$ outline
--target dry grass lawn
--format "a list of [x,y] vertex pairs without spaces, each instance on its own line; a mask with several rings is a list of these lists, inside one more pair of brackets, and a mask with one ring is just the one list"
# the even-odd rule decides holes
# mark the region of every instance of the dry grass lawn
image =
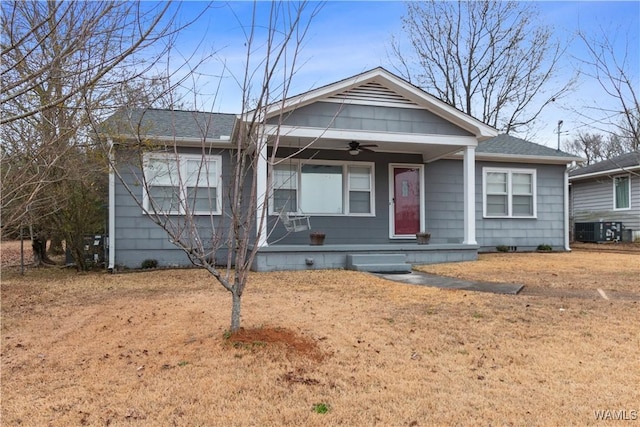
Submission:
[[[253,274],[243,301],[243,324],[248,330],[233,344],[223,336],[230,317],[230,298],[204,271],[174,270],[112,275],[101,273],[80,274],[59,269],[31,270],[21,277],[15,268],[2,269],[2,408],[2,426],[95,426],[332,425],[397,425],[596,425],[595,410],[625,411],[629,419],[640,407],[640,255],[578,251],[570,254],[483,255],[479,262],[428,267],[431,271],[491,280],[516,281],[540,287],[622,288],[637,297],[623,300],[516,295],[512,296],[446,290],[393,283],[369,274],[341,271]],[[325,414],[312,409],[320,403],[329,409]]]

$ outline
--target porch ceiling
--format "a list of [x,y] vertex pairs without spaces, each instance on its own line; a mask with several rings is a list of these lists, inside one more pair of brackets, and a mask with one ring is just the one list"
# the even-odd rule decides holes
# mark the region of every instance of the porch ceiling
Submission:
[[[424,137],[425,141],[417,142],[390,141],[386,140],[366,138],[347,138],[343,139],[331,138],[326,138],[318,139],[310,137],[299,137],[281,136],[279,146],[299,149],[328,150],[342,151],[347,152],[349,149],[348,145],[350,141],[354,140],[364,145],[368,145],[373,144],[378,146],[369,148],[376,153],[399,153],[418,154],[422,155],[425,163],[427,163],[458,152],[462,150],[466,146],[472,145],[467,138],[458,145],[452,141],[445,144],[437,141],[432,143],[428,142],[429,136]],[[354,161],[359,155],[354,155]]]

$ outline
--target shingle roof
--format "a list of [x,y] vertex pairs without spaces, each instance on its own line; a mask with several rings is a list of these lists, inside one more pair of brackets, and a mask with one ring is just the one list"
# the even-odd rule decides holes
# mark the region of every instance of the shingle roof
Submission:
[[477,148],[476,153],[481,154],[504,154],[518,156],[531,156],[550,157],[565,158],[569,160],[576,159],[577,156],[532,142],[506,134],[501,134],[496,137],[480,143]]
[[589,174],[596,174],[600,172],[604,172],[626,168],[640,167],[640,151],[634,151],[622,155],[574,170],[570,172],[570,177],[574,177]]
[[104,123],[105,131],[112,134],[123,135],[141,134],[147,137],[170,138],[174,137],[199,139],[206,135],[207,139],[219,140],[231,136],[236,118],[235,114],[197,112],[191,111],[153,109],[132,109],[128,110],[120,110],[107,119]]

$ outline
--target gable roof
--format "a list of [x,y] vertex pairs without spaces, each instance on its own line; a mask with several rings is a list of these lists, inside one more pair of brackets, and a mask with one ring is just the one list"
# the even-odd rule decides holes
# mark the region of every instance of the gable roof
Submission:
[[576,161],[582,161],[583,159],[574,155],[535,143],[507,134],[501,134],[496,137],[480,143],[475,151],[478,158],[499,158],[505,160],[512,159],[521,161],[526,160],[533,162],[561,163],[566,164]]
[[129,136],[138,134],[147,138],[170,140],[177,139],[184,141],[202,141],[203,136],[208,140],[219,140],[228,141],[232,135],[237,115],[232,114],[160,109],[139,109],[125,109],[119,110],[107,119],[103,124],[104,133],[114,136]]
[[570,172],[570,178],[585,178],[593,176],[607,175],[613,173],[619,173],[627,170],[640,169],[640,150],[636,150],[622,155],[574,170]]
[[[481,141],[497,136],[497,130],[475,118],[461,111],[381,67],[377,67],[354,76],[332,83],[273,104],[267,108],[266,117],[273,117],[319,101],[355,104],[377,105],[426,109],[476,136]],[[251,117],[249,112],[245,117]]]

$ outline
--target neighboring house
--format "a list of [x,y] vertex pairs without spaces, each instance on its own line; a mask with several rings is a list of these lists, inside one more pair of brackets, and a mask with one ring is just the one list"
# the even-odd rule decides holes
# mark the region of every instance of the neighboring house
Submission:
[[[253,267],[257,271],[318,268],[357,268],[354,255],[375,263],[384,259],[403,260],[415,264],[477,259],[478,251],[491,251],[503,245],[515,250],[535,250],[539,244],[551,245],[555,250],[569,250],[568,165],[581,158],[502,134],[381,68],[375,69],[291,98],[269,110],[267,127],[283,116],[277,158],[285,158],[315,139],[311,147],[271,168],[261,156],[258,179],[263,189],[272,183],[267,229],[274,231],[256,243],[260,248]],[[222,200],[229,182],[230,146],[243,118],[234,115],[162,110],[130,111],[134,123],[140,123],[149,140],[177,145],[184,166],[199,159],[198,149],[205,134],[212,151],[209,181],[214,200]],[[165,233],[151,222],[111,173],[110,193],[109,268],[138,267],[145,258],[157,259],[160,265],[188,265],[187,257],[170,243]],[[309,231],[287,232],[279,215],[282,211],[308,216],[312,229],[327,233],[324,246],[309,246]],[[430,245],[416,245],[416,232],[431,232]],[[127,140],[127,129],[112,130],[119,140]],[[224,218],[224,207],[217,203],[213,213],[217,218]],[[115,150],[118,165],[127,161]],[[161,153],[148,155],[151,160],[167,156]],[[136,174],[125,174],[125,178],[133,184]],[[205,222],[211,212],[200,212]]]
[[630,231],[624,232],[622,237],[634,240],[640,239],[640,151],[635,151],[617,157],[577,169],[570,172],[571,204],[571,218],[574,223],[613,222],[622,222],[623,228]]

